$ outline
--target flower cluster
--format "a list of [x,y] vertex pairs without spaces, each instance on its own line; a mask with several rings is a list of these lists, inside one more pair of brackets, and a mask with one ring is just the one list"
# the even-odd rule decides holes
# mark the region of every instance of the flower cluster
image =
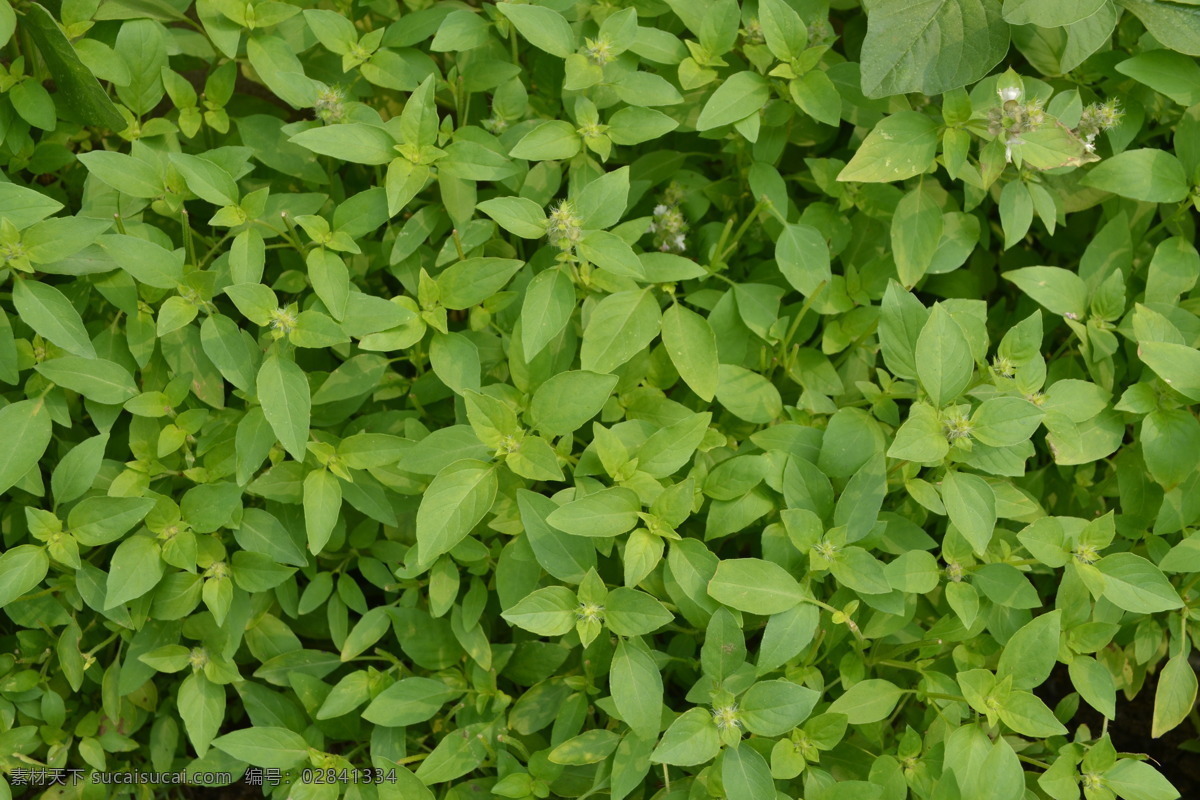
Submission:
[[553,208],[548,216],[547,235],[551,244],[564,252],[571,252],[582,237],[582,222],[575,212],[573,207],[569,201],[563,201]]
[[339,87],[329,87],[319,91],[314,106],[316,117],[326,124],[335,124],[343,121],[346,115],[345,102],[345,92]]
[[1109,130],[1117,126],[1123,116],[1123,112],[1117,100],[1110,100],[1102,104],[1098,103],[1092,103],[1083,110],[1079,124],[1075,131],[1084,141],[1089,151],[1094,149],[1094,140],[1101,131]]
[[673,182],[665,192],[661,202],[655,207],[649,231],[654,235],[654,245],[659,251],[682,253],[686,247],[686,235],[688,226],[683,214],[678,205],[683,196],[682,188]]
[[607,37],[602,35],[594,39],[585,39],[585,43],[584,54],[589,61],[597,66],[603,66],[610,62],[616,55],[612,44]]
[[1023,92],[1020,88],[1008,86],[997,90],[1002,104],[989,110],[988,119],[988,132],[993,136],[1003,136],[1006,144],[1006,160],[1011,161],[1011,150],[1014,145],[1019,144],[1021,134],[1036,130],[1046,122],[1047,117],[1041,98],[1035,98],[1027,102],[1022,102]]

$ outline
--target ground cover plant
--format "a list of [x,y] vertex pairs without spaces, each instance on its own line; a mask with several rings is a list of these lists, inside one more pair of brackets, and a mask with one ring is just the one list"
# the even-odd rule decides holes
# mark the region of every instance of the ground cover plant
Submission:
[[[245,2],[234,0],[0,0],[0,797],[543,798],[893,800],[1167,800],[1200,792],[1196,665],[1200,631],[1200,297],[1195,215],[1200,199],[1200,7],[1190,0],[638,0]],[[185,773],[200,786],[101,783],[137,772]]]

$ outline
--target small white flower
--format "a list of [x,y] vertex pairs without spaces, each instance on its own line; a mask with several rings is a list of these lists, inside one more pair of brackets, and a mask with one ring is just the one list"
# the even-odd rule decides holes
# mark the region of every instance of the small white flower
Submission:
[[666,214],[668,210],[668,206],[664,204],[658,204],[654,209],[654,215],[659,216]]
[[1017,87],[1006,87],[999,90],[999,95],[1002,102],[1006,102],[1010,100],[1019,100],[1022,93],[1021,89]]

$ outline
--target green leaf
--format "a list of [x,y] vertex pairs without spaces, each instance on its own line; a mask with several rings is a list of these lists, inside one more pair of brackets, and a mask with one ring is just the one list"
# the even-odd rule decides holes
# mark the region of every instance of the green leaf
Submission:
[[440,681],[421,677],[408,677],[394,683],[378,694],[362,713],[362,718],[375,724],[389,727],[414,725],[427,720],[436,715],[443,705],[458,696],[461,692],[450,688]]
[[63,293],[53,286],[38,281],[21,279],[14,282],[12,294],[12,300],[21,319],[47,340],[75,355],[85,358],[95,358],[97,354],[79,313]]
[[935,95],[973,83],[988,73],[1007,54],[1009,41],[1008,26],[1002,18],[1000,0],[930,0],[915,3],[904,0],[886,0],[870,5],[867,31],[862,50],[862,91],[869,97],[920,92],[927,95]]
[[49,566],[49,560],[44,547],[26,544],[13,547],[0,555],[0,608],[5,607],[42,583],[47,574]]
[[116,405],[121,404],[138,394],[138,388],[130,374],[120,365],[104,359],[92,359],[73,356],[67,356],[39,363],[36,367],[37,371],[49,380],[99,403]]
[[387,164],[397,157],[395,138],[382,127],[353,122],[336,125],[311,128],[293,135],[288,141],[314,153],[356,163],[371,165]]
[[1183,604],[1178,593],[1156,566],[1146,559],[1131,553],[1117,553],[1103,557],[1094,566],[1104,576],[1103,596],[1116,606],[1130,612],[1147,614],[1180,608]]
[[1017,285],[1020,289],[1051,312],[1075,319],[1081,319],[1086,315],[1087,289],[1083,281],[1077,274],[1061,268],[1055,267],[1038,266],[1021,268],[1003,273],[1003,277]]
[[1200,351],[1177,343],[1144,341],[1138,344],[1137,356],[1169,386],[1192,400],[1200,402]]
[[1126,800],[1174,800],[1181,795],[1161,773],[1148,763],[1129,759],[1119,759],[1115,765],[1102,774],[1104,785]]
[[183,282],[184,266],[183,250],[171,251],[153,242],[127,235],[110,234],[100,237],[98,242],[120,267],[139,282],[161,289],[174,289]]
[[662,317],[662,339],[669,358],[686,384],[705,402],[711,402],[719,385],[719,368],[716,337],[706,318],[677,303],[668,308]]
[[672,722],[651,755],[651,762],[678,766],[696,766],[706,763],[716,756],[720,747],[719,735],[711,714],[706,709],[692,708],[682,714]]
[[421,564],[430,564],[439,556],[449,551],[465,538],[486,515],[494,502],[499,487],[494,466],[475,460],[465,459],[451,464],[440,471],[422,495],[416,518],[416,532]]
[[1085,19],[1096,13],[1104,4],[1104,0],[1060,0],[1052,3],[1038,2],[1034,0],[1004,0],[1003,7],[1004,20],[1013,25],[1035,25],[1045,28],[1062,27]]
[[77,157],[98,180],[123,193],[138,198],[155,198],[163,195],[166,191],[162,177],[151,164],[131,156],[109,151],[94,150],[87,153],[81,153]]
[[0,218],[6,219],[19,229],[24,229],[55,213],[63,207],[62,203],[34,190],[11,183],[0,183]]
[[83,499],[71,509],[67,518],[67,526],[78,542],[86,546],[100,546],[117,540],[143,520],[155,506],[155,501],[149,498],[94,496]]
[[623,167],[616,170],[604,173],[588,183],[574,195],[573,201],[575,209],[580,218],[582,227],[586,229],[607,229],[618,223],[626,210],[630,188],[629,181],[629,168]]
[[739,698],[739,714],[749,732],[762,736],[782,736],[806,720],[820,697],[817,692],[785,680],[773,680],[756,683]]
[[618,587],[610,592],[605,601],[605,625],[619,636],[640,636],[649,634],[674,620],[674,615],[657,600],[646,593],[623,587]]
[[549,379],[536,390],[531,401],[529,412],[533,426],[544,434],[555,436],[563,436],[574,432],[599,413],[608,400],[618,381],[617,376],[580,370],[560,372]]
[[787,611],[806,599],[805,594],[797,581],[782,567],[777,564],[757,558],[722,559],[717,566],[716,573],[708,583],[707,593],[720,603],[734,609],[760,615],[772,615]]
[[62,99],[62,107],[70,109],[70,113],[86,124],[108,128],[115,132],[125,130],[126,122],[95,76],[85,65],[49,11],[37,2],[26,5],[22,28],[28,31],[46,65],[54,77],[56,88]]
[[312,470],[305,478],[303,490],[303,505],[306,531],[309,551],[315,555],[320,554],[329,540],[340,514],[343,496],[340,481],[327,470]]
[[917,339],[915,349],[916,371],[922,387],[926,391],[935,407],[940,408],[957,398],[969,385],[974,375],[974,362],[968,342],[960,326],[942,304],[936,304],[932,310]]
[[1179,160],[1172,154],[1161,150],[1146,148],[1126,151],[1105,160],[1092,169],[1082,181],[1082,185],[1144,202],[1169,203],[1183,201],[1188,195],[1189,188],[1187,177]]
[[1010,637],[1001,654],[996,673],[998,680],[1012,675],[1014,689],[1031,690],[1042,684],[1049,676],[1057,660],[1061,627],[1062,611],[1056,610],[1037,617],[1022,627]]
[[786,280],[798,291],[806,297],[811,297],[832,280],[829,249],[824,237],[817,229],[805,224],[787,224],[783,229],[776,244],[776,260]]
[[170,162],[182,175],[189,190],[201,198],[217,206],[228,206],[237,205],[240,193],[232,176],[219,165],[202,157],[178,153],[170,153]]
[[1134,79],[1167,96],[1180,105],[1186,107],[1200,103],[1200,67],[1193,58],[1165,49],[1157,49],[1140,53],[1116,65],[1117,71]]
[[850,724],[868,724],[885,719],[892,711],[899,700],[903,695],[903,691],[893,683],[882,679],[867,679],[854,684],[831,704],[827,712],[845,715]]
[[783,404],[781,395],[777,387],[761,374],[734,365],[722,364],[718,370],[718,380],[716,392],[716,399],[735,416],[748,422],[764,424],[774,422],[783,412]]
[[679,123],[667,115],[652,109],[633,106],[628,106],[619,110],[609,118],[608,135],[615,145],[634,145],[661,138],[678,127]]
[[1038,698],[1030,692],[1020,691],[1013,691],[1001,701],[999,712],[1000,719],[1009,727],[1018,733],[1029,737],[1044,738],[1066,734],[1067,730],[1056,718],[1051,710]]
[[650,290],[617,292],[606,297],[594,307],[584,330],[581,352],[581,363],[584,370],[599,373],[610,373],[647,347],[660,330],[661,316],[657,300]]
[[521,327],[523,356],[529,362],[539,353],[563,330],[575,310],[575,288],[569,277],[557,269],[549,269],[538,274],[529,284],[521,310]]
[[767,763],[759,753],[748,745],[740,742],[737,747],[726,748],[722,757],[721,778],[727,797],[731,800],[757,800],[771,796],[774,792],[774,784]]
[[930,190],[923,185],[907,193],[900,201],[892,218],[891,235],[892,251],[901,283],[907,288],[913,287],[922,278],[932,261],[943,232],[943,217],[941,208]]
[[885,292],[881,306],[879,326],[879,336],[884,362],[892,373],[901,378],[913,379],[917,377],[915,354],[916,343],[929,314],[921,302],[893,280]]
[[552,586],[538,589],[520,600],[501,614],[504,619],[512,624],[541,636],[562,636],[574,629],[577,621],[580,603],[575,593],[564,587]]
[[311,402],[309,386],[303,371],[292,361],[272,355],[266,358],[259,370],[256,381],[259,399],[264,415],[284,449],[298,462],[304,459],[309,433]]
[[1157,738],[1181,724],[1195,707],[1198,687],[1196,673],[1186,657],[1182,655],[1176,655],[1168,660],[1159,675],[1155,696],[1152,727],[1152,737]]
[[221,686],[210,681],[201,673],[194,673],[185,677],[180,685],[177,704],[179,713],[190,741],[198,754],[202,757],[208,752],[211,742],[219,732],[223,721],[227,699],[225,690]]
[[105,609],[110,609],[140,597],[154,588],[160,581],[164,572],[159,545],[155,539],[149,536],[135,535],[123,540],[113,553],[107,583]]
[[724,80],[708,99],[695,123],[696,130],[703,131],[734,123],[759,111],[766,103],[770,96],[770,86],[762,76],[752,71],[743,71],[734,74]]
[[558,529],[573,535],[594,537],[615,536],[632,529],[639,522],[638,513],[642,506],[633,490],[622,487],[610,487],[591,494],[581,496],[554,510],[547,518],[548,523]]
[[548,755],[549,760],[556,764],[580,766],[597,763],[607,758],[617,747],[621,740],[621,736],[613,731],[601,729],[593,729],[570,739],[554,748]]
[[446,269],[438,278],[437,282],[441,295],[441,303],[445,308],[459,310],[479,304],[499,291],[524,264],[521,260],[494,258],[471,258],[459,262]]
[[940,493],[951,522],[971,545],[976,553],[982,555],[990,543],[997,519],[995,495],[990,485],[980,476],[953,471],[943,477]]
[[9,432],[5,447],[0,450],[0,493],[5,493],[24,478],[26,474],[36,467],[49,445],[52,434],[51,416],[42,400],[22,400],[8,405],[0,410],[0,430]]
[[984,444],[997,447],[1012,447],[1028,440],[1037,429],[1045,413],[1041,408],[1022,398],[1008,397],[996,397],[984,401],[971,416],[971,436]]
[[271,726],[257,726],[225,734],[212,741],[212,746],[242,762],[266,769],[289,769],[297,766],[308,758],[310,749],[301,735],[286,728]]
[[568,159],[576,155],[582,147],[582,140],[573,125],[563,121],[546,121],[527,133],[509,152],[510,157],[539,161]]
[[552,8],[536,5],[505,3],[497,3],[496,7],[531,44],[546,52],[564,59],[576,50],[575,36],[569,24],[563,16]]
[[639,641],[622,639],[618,641],[612,660],[609,681],[613,701],[622,719],[637,736],[646,739],[656,739],[660,729],[664,689],[661,672],[650,654]]
[[1112,676],[1108,669],[1093,658],[1085,656],[1076,656],[1069,666],[1069,676],[1073,685],[1083,699],[1101,714],[1110,719],[1116,716],[1116,691]]
[[639,469],[654,478],[666,478],[685,466],[692,458],[708,431],[712,416],[709,411],[690,415],[653,433],[643,444],[637,453]]
[[522,523],[529,543],[539,564],[549,573],[560,580],[576,584],[583,580],[588,571],[596,566],[596,550],[592,543],[583,538],[572,536],[558,530],[546,522],[546,517],[557,508],[551,499],[527,490],[518,490],[516,497]]
[[937,125],[930,117],[917,112],[903,111],[889,116],[880,121],[857,149],[852,159],[837,176],[837,181],[870,182],[889,182],[907,179],[926,171],[933,163],[938,144]]
[[[1183,2],[1140,0],[1117,0],[1118,4],[1133,13],[1146,27],[1156,40],[1168,48],[1193,57],[1200,56],[1200,35],[1197,25],[1200,20],[1200,9],[1193,5]],[[1138,800],[1130,795],[1123,795],[1129,800]]]
[[546,227],[546,217],[541,207],[529,199],[517,197],[499,197],[480,202],[476,207],[497,222],[504,229],[525,239],[537,239],[545,235]]
[[936,410],[924,403],[914,403],[909,410],[909,416],[897,431],[894,439],[887,452],[887,457],[903,459],[920,463],[934,463],[942,461],[950,450],[943,426]]

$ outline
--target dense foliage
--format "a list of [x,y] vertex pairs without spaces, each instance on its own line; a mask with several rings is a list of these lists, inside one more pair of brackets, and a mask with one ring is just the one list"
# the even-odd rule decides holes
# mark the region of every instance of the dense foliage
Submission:
[[[254,774],[273,797],[919,800],[1170,800],[1180,794],[1142,753],[1158,736],[1197,751],[1195,647],[1200,641],[1200,299],[1195,210],[1200,204],[1200,9],[1192,0],[944,0],[622,0],[287,2],[272,0],[0,0],[0,384],[0,768],[0,797],[200,796],[178,787],[102,786],[87,775],[142,770]],[[30,788],[33,769],[79,769],[85,781]]]

